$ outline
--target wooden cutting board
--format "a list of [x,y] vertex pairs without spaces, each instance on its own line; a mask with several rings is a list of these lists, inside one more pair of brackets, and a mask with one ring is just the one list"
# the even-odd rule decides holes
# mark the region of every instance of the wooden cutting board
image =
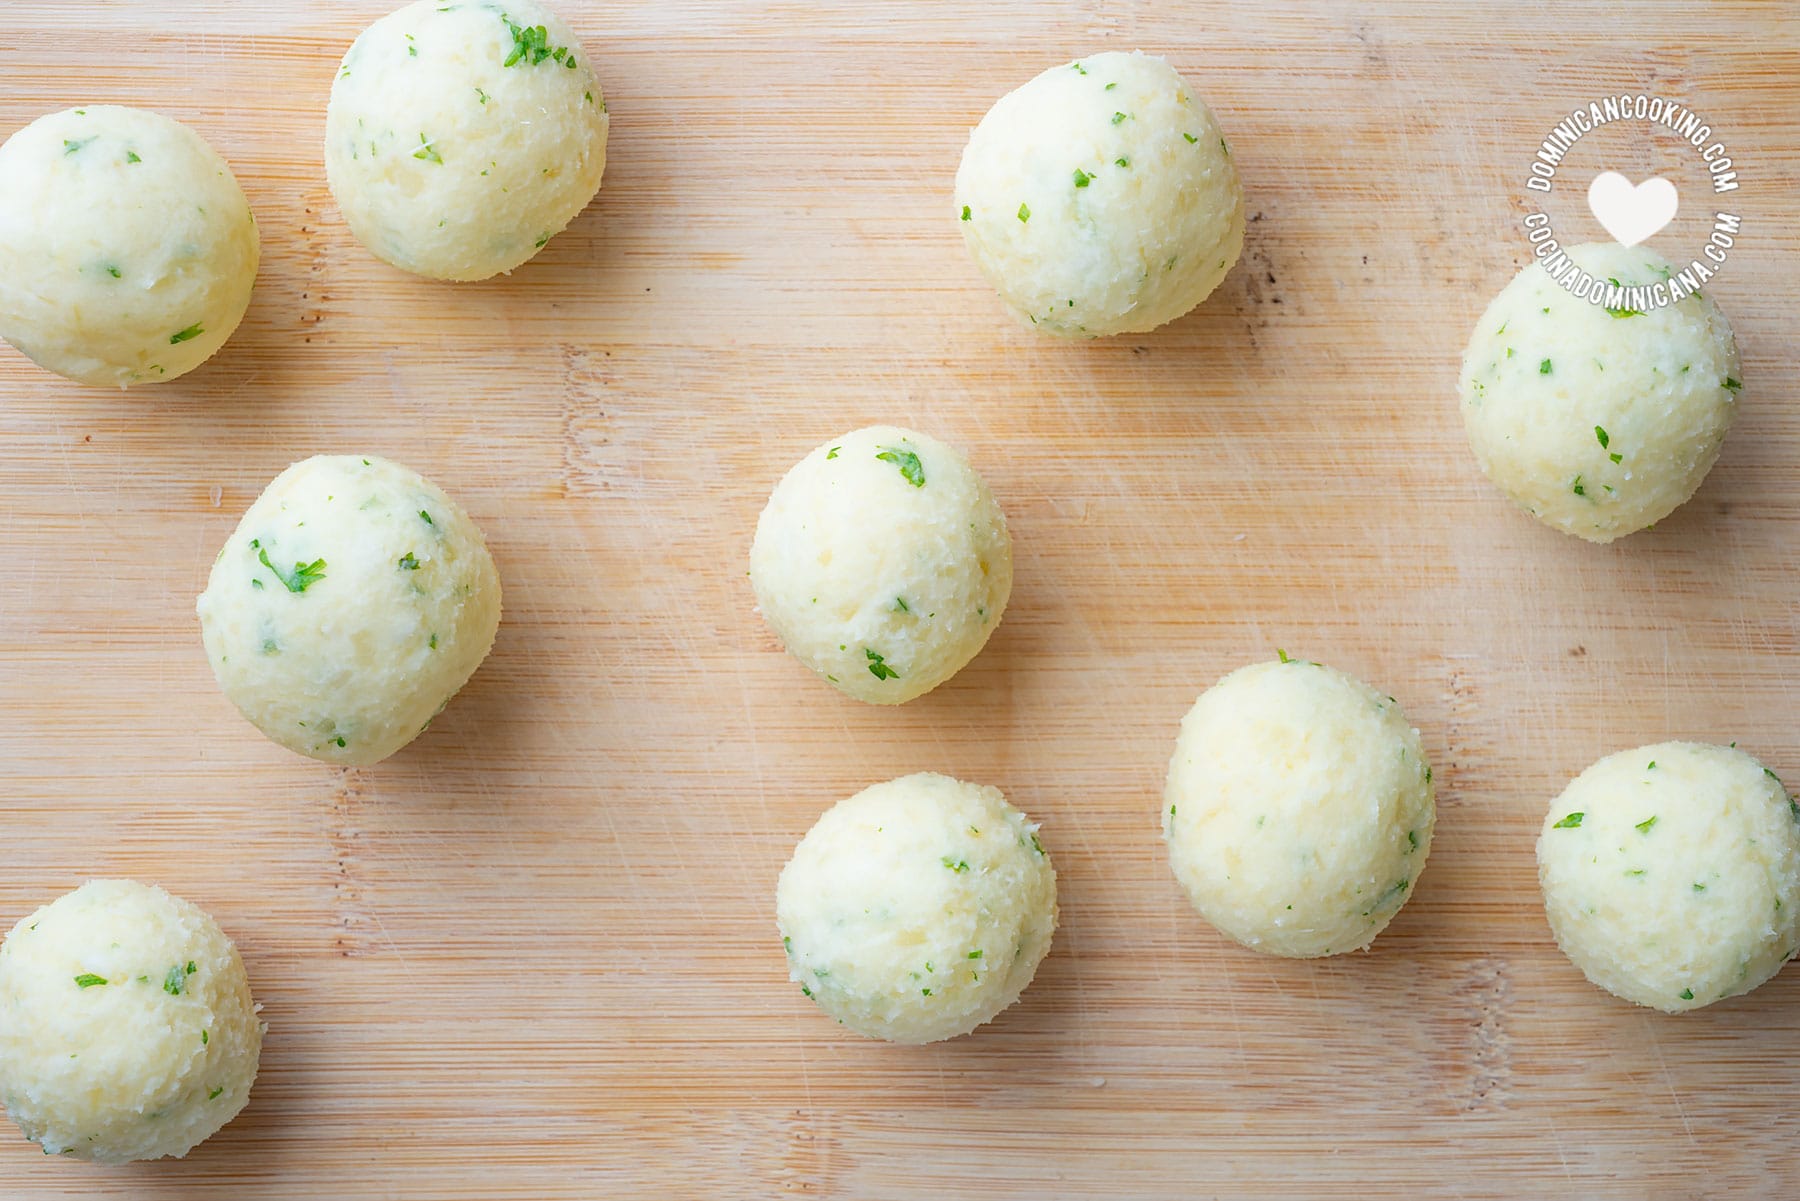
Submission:
[[[262,222],[264,265],[248,320],[215,361],[177,384],[117,394],[71,386],[0,347],[0,909],[5,925],[91,876],[134,875],[206,906],[240,944],[271,1029],[250,1109],[187,1160],[100,1171],[0,1140],[0,1194],[9,1199],[1071,1198],[1781,1198],[1800,1193],[1800,968],[1746,997],[1677,1019],[1626,1006],[1590,988],[1549,939],[1532,851],[1548,798],[1602,753],[1672,736],[1737,742],[1799,777],[1797,279],[1800,275],[1800,25],[1789,6],[1362,3],[561,3],[603,75],[614,120],[604,191],[570,229],[510,279],[447,287],[383,267],[350,238],[323,182],[322,113],[338,56],[386,0],[8,3],[0,36],[0,135],[58,107],[102,100],[153,107],[193,124],[230,159]],[[1741,167],[1743,235],[1712,287],[1744,351],[1743,417],[1700,496],[1652,532],[1596,548],[1538,526],[1497,498],[1466,452],[1453,392],[1460,351],[1484,303],[1525,261],[1526,164],[1547,130],[1574,105],[1623,88],[1681,99],[1714,123]],[[241,511],[283,465],[321,451],[389,454],[441,482],[484,524],[506,585],[506,618],[493,656],[425,738],[375,769],[331,769],[259,738],[214,687],[192,612],[210,560]],[[1277,647],[1346,668],[1401,698],[1438,766],[1439,836],[1415,897],[1370,953],[1296,964],[1236,949],[1194,916],[1169,875],[1155,815],[1177,721],[1204,685]],[[1014,326],[963,255],[949,191],[966,130],[998,95],[1074,54],[1140,47],[1168,55],[1217,111],[1241,166],[1252,216],[1243,260],[1200,311],[1152,334],[1069,346]],[[788,984],[771,911],[778,868],[823,808],[870,782],[924,768],[998,785],[1043,825],[1061,880],[1063,930],[1024,1002],[969,1039],[905,1050],[847,1036]],[[964,445],[1005,506],[1016,538],[1016,593],[988,650],[950,685],[897,711],[844,700],[786,657],[757,617],[744,573],[753,520],[775,479],[815,443],[875,420],[908,424]],[[1711,218],[1694,152],[1636,126],[1584,140],[1551,202],[1567,242],[1601,236],[1580,195],[1598,169],[1676,180],[1685,210],[1653,247],[1693,255]]]

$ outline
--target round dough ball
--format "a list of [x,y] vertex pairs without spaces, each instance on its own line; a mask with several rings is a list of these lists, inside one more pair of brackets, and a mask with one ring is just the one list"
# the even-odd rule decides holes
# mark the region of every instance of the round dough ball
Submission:
[[1550,807],[1536,849],[1549,924],[1559,946],[1593,984],[1623,999],[1667,1012],[1682,1012],[1750,991],[1771,978],[1800,945],[1800,811],[1775,774],[1750,756],[1733,748],[1684,742],[1667,742],[1609,755],[1582,772]]
[[463,509],[431,482],[397,463],[375,456],[317,456],[289,466],[250,506],[216,560],[196,607],[212,668],[227,696],[267,737],[292,750],[332,764],[365,765],[384,759],[417,737],[469,679],[493,645],[501,613],[501,585],[481,532]]
[[1058,916],[1055,872],[1037,834],[1038,826],[1006,801],[1000,790],[922,772],[872,786],[827,810],[799,844],[778,880],[777,914],[792,978],[828,1014],[857,1033],[898,1043],[921,1044],[968,1034],[1016,1001],[1050,947]]
[[1429,855],[1435,820],[1434,787],[1419,735],[1395,701],[1344,672],[1287,658],[1237,669],[1201,695],[1183,721],[1166,784],[1163,826],[1174,873],[1198,912],[1223,933],[1246,946],[1286,957],[1311,958],[1364,948],[1385,928],[1410,896]]
[[1087,337],[1149,330],[1184,315],[1217,288],[1241,253],[1245,224],[1242,188],[1230,151],[1211,112],[1166,60],[1138,53],[1108,52],[1052,68],[999,100],[971,133],[956,176],[955,200],[966,245],[979,269],[1018,317],[1049,335]]
[[0,1098],[13,1121],[47,1153],[111,1164],[182,1155],[218,1131],[244,1108],[256,1076],[263,1034],[239,953],[211,917],[192,904],[152,886],[121,880],[93,881],[36,911],[12,929],[0,947]]
[[327,115],[325,157],[330,188],[353,233],[376,256],[401,269],[432,278],[461,281],[483,279],[525,263],[584,208],[601,186],[609,121],[599,82],[570,28],[536,0],[444,5],[437,0],[419,0],[369,25],[346,53],[331,92]]
[[791,654],[851,697],[877,704],[899,704],[926,693],[954,675],[980,651],[1002,616],[1012,585],[1011,543],[1003,514],[988,488],[962,455],[935,439],[897,427],[875,425],[821,444],[779,481],[759,519],[751,554],[751,579],[762,614]]
[[160,114],[126,107],[97,105],[49,114],[18,131],[0,147],[0,336],[44,368],[85,384],[119,386],[171,380],[197,367],[221,347],[237,327],[249,304],[259,262],[259,235],[248,202],[226,162],[194,131]]
[[[1606,308],[1572,296],[1534,262],[1505,287],[1482,315],[1466,351],[1461,376],[1461,407],[1470,444],[1483,471],[1507,496],[1545,524],[1600,544],[1644,528],[1665,517],[1690,498],[1713,466],[1736,414],[1741,368],[1731,326],[1709,296],[1694,294],[1671,306],[1640,313]],[[1566,251],[1591,276],[1637,286],[1669,278],[1670,265],[1647,248],[1597,242]]]

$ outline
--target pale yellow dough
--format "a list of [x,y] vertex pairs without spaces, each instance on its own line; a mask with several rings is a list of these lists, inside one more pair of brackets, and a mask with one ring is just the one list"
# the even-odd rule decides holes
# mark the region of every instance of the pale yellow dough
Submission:
[[[1698,293],[1670,306],[1642,312],[1609,309],[1572,296],[1534,262],[1501,291],[1477,323],[1461,367],[1461,409],[1469,442],[1484,473],[1514,502],[1543,523],[1592,542],[1609,542],[1659,521],[1693,496],[1716,460],[1735,417],[1743,373],[1730,324],[1709,296]],[[1666,278],[1671,266],[1648,248],[1596,243],[1572,248],[1567,255],[1594,277],[1638,286]]]
[[124,880],[94,881],[36,911],[13,928],[0,947],[0,1097],[13,1121],[46,1153],[110,1164],[183,1155],[233,1119],[246,1105],[256,1076],[264,1033],[239,954],[212,918],[193,905],[155,887]]
[[288,467],[250,507],[221,550],[197,606],[206,650],[221,687],[240,711],[270,739],[301,754],[336,764],[367,765],[387,757],[417,737],[473,674],[493,644],[501,613],[500,580],[479,528],[440,488],[407,468],[377,456],[317,456]]
[[964,240],[976,265],[1018,319],[1047,334],[1079,338],[1149,330],[1179,317],[1209,296],[1241,254],[1245,225],[1242,186],[1228,145],[1210,110],[1166,60],[1138,53],[1108,52],[1053,67],[999,100],[974,129],[962,156],[955,182],[955,203]]
[[1019,997],[1048,951],[1057,922],[1056,876],[1033,823],[1006,801],[1000,790],[925,772],[872,786],[828,809],[800,843],[779,879],[776,911],[792,979],[828,1014],[858,1033],[898,1043],[921,1044],[966,1034],[996,1016]]
[[873,704],[898,704],[922,695],[950,678],[980,651],[1002,617],[1012,585],[1011,541],[1001,509],[981,478],[959,452],[925,434],[878,425],[848,433],[819,446],[781,478],[759,519],[750,558],[751,580],[762,614],[791,654],[844,693]]
[[43,367],[81,383],[118,387],[172,381],[212,356],[234,332],[247,310],[259,264],[259,236],[250,206],[226,162],[193,130],[157,113],[112,105],[91,105],[42,116],[0,145],[0,336]]
[[354,235],[379,258],[410,272],[442,280],[476,280],[514,269],[531,258],[584,208],[599,189],[604,170],[609,119],[599,81],[572,30],[538,0],[508,0],[504,3],[419,0],[375,22],[356,39],[341,63],[327,110],[325,158],[331,190]]
[[1435,792],[1420,737],[1395,701],[1347,674],[1318,664],[1296,660],[1253,664],[1232,673],[1201,695],[1182,723],[1166,784],[1162,822],[1174,873],[1198,911],[1222,933],[1254,949],[1299,959],[1364,948],[1384,929],[1412,894],[1429,853],[1435,820]]
[[1583,771],[1549,807],[1537,845],[1539,872],[1549,923],[1559,946],[1594,985],[1634,1003],[1669,1012],[1692,1010],[1752,990],[1770,979],[1800,946],[1800,810],[1773,771],[1736,748],[1685,742],[1665,742],[1607,756]]

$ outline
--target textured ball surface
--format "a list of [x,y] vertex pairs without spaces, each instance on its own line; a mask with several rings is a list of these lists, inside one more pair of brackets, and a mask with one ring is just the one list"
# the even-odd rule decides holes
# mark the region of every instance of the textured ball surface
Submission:
[[354,235],[383,261],[422,276],[461,281],[482,279],[521,266],[568,224],[598,192],[604,168],[609,116],[599,82],[569,26],[536,0],[449,4],[420,0],[371,24],[348,49],[333,85],[326,123],[326,166],[331,189]]
[[125,387],[142,382],[165,382],[192,370],[218,350],[238,326],[249,304],[261,253],[256,223],[244,194],[224,160],[196,132],[162,115],[133,108],[98,105],[48,114],[17,132],[0,147],[0,336],[41,366],[81,383]]
[[1582,772],[1550,807],[1536,848],[1548,920],[1559,946],[1593,984],[1626,1000],[1671,1013],[1694,1009],[1754,989],[1772,977],[1800,945],[1800,810],[1773,772],[1739,749],[1672,741],[1609,755]]
[[252,504],[220,552],[197,606],[207,653],[222,688],[238,709],[270,739],[301,754],[332,763],[363,766],[384,759],[414,739],[469,679],[493,645],[501,612],[500,581],[480,531],[466,513],[437,486],[401,465],[375,456],[317,456],[288,467]]
[[935,439],[906,429],[878,426],[855,431],[816,448],[781,479],[759,518],[751,554],[751,580],[762,613],[790,653],[839,689],[867,703],[892,704],[914,699],[950,678],[978,653],[1001,618],[1012,584],[1011,544],[1004,517],[992,494],[963,456]]
[[256,1076],[263,1034],[240,956],[214,921],[200,909],[155,887],[122,880],[93,881],[40,909],[14,927],[0,946],[0,1096],[9,1115],[46,1154],[110,1163],[181,1156],[219,1130],[245,1107]]
[[964,783],[943,775],[920,773],[872,786],[829,809],[802,840],[780,876],[776,909],[792,978],[828,1014],[862,1035],[917,1045],[962,1035],[990,1020],[1019,998],[1049,948],[1057,922],[1056,875],[1031,822],[994,788]]
[[[1742,371],[1731,327],[1710,297],[1699,294],[1651,311],[1611,310],[1571,295],[1534,262],[1501,291],[1480,318],[1465,354],[1461,379],[1461,408],[1470,444],[1484,473],[1514,502],[1548,525],[1594,542],[1608,542],[1663,519],[1692,496],[1712,467],[1735,417]],[[1638,286],[1667,279],[1670,264],[1645,248],[1596,243],[1570,249],[1567,254],[1593,277]]]
[[1310,662],[1255,663],[1232,673],[1201,695],[1184,719],[1169,770],[1162,821],[1174,873],[1200,914],[1226,935],[1251,948],[1293,958],[1319,957],[1367,947],[1409,898],[1428,857],[1436,815],[1432,777],[1419,736],[1395,701],[1345,673]]
[[1087,337],[1150,330],[1185,314],[1215,290],[1240,255],[1245,227],[1242,187],[1227,144],[1210,110],[1166,60],[1137,53],[1108,52],[1052,68],[1000,99],[973,130],[956,175],[955,201],[965,242],[978,268],[1018,317],[1043,332],[1064,337]]

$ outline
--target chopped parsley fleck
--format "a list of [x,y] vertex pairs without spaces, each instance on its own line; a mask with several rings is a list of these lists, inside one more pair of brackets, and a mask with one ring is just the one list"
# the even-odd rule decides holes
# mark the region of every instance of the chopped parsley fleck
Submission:
[[1585,815],[1581,810],[1569,814],[1555,823],[1552,828],[1579,828]]
[[414,553],[409,551],[397,561],[398,567],[403,570],[419,570],[420,564]]
[[196,323],[172,335],[169,340],[170,344],[179,344],[199,336],[205,332],[202,323]]
[[97,135],[83,139],[73,140],[65,139],[63,143],[65,156],[76,153],[96,139]]
[[1121,156],[1115,160],[1115,165],[1121,168],[1128,168],[1130,165],[1130,160],[1128,156]]
[[1694,1000],[1694,994],[1690,988],[1685,988],[1679,995],[1680,999],[1687,1000]]
[[1070,66],[1080,74],[1086,76],[1088,73],[1084,65],[1080,61],[1072,62]]
[[222,1086],[212,1089],[209,1093],[208,1100],[215,1100],[224,1092],[224,1088]]
[[1610,436],[1603,427],[1596,425],[1594,428],[1594,432],[1599,445],[1604,449],[1608,448],[1610,444]]
[[435,650],[438,646],[438,636],[435,632],[431,634],[428,643],[429,649]]
[[1022,202],[1017,212],[1017,219],[1022,223],[1028,222],[1030,218],[1030,210],[1027,203]]
[[[1127,119],[1128,114],[1116,110],[1111,119],[1111,124],[1118,125]],[[1183,135],[1188,137],[1190,142],[1197,140],[1190,135]]]
[[896,597],[893,611],[903,613],[910,613],[910,609],[903,597]]
[[546,245],[551,236],[548,232],[544,232],[538,237],[534,243],[535,248],[541,248]]
[[122,274],[119,268],[115,265],[108,264],[105,269],[112,278],[121,278]]
[[903,447],[882,447],[875,457],[879,460],[895,464],[905,481],[918,489],[925,485],[925,475],[921,461],[913,450]]
[[1548,358],[1541,360],[1539,371],[1540,374],[1549,375],[1552,371],[1552,360]]
[[980,949],[969,951],[966,959],[973,960],[981,960],[984,956],[984,951]]
[[1702,892],[1706,891],[1706,887],[1705,883],[1695,882],[1691,885],[1694,892]]
[[203,1046],[209,1045],[209,1033],[205,1030],[201,1030],[201,1039]]
[[184,970],[183,966],[178,964],[171,967],[165,977],[162,986],[164,991],[172,996],[181,996],[185,990],[187,976],[195,970],[195,965],[190,961]]
[[865,654],[868,661],[868,671],[879,680],[894,679],[900,678],[898,672],[886,665],[883,654],[870,648],[865,648]]
[[1654,770],[1657,765],[1655,760],[1650,760],[1647,766],[1647,770]]
[[325,577],[325,561],[321,558],[307,564],[297,562],[292,572],[286,575],[272,563],[265,548],[260,547],[260,541],[252,539],[251,546],[257,550],[259,561],[276,576],[291,593],[302,593],[312,584]]
[[960,219],[965,222],[971,220],[972,215],[970,206],[964,205],[961,210],[961,215]]
[[421,145],[411,153],[413,158],[443,165],[443,159],[426,134],[421,131],[420,136]]
[[346,739],[342,736],[338,736],[333,741],[337,747],[342,748],[346,746]]
[[825,456],[828,461],[837,458],[841,446],[834,446],[828,449],[827,455]]
[[1088,187],[1094,177],[1080,168],[1076,168],[1073,173],[1074,188],[1080,189]]
[[921,988],[921,994],[926,997],[932,996],[932,991],[929,987]]
[[1045,853],[1037,833],[1034,831],[1029,834],[1030,844],[1035,853],[1042,857]]
[[1416,830],[1408,830],[1407,835],[1409,846],[1409,850],[1416,850],[1419,844],[1418,834]]
[[84,973],[73,978],[79,989],[85,990],[90,987],[108,984],[108,979],[91,973]]
[[1571,490],[1575,495],[1582,496],[1586,496],[1586,491],[1582,481],[1582,477],[1578,474],[1575,478],[1571,486]]
[[569,60],[569,65],[573,67],[573,56],[566,47],[550,47],[547,29],[542,25],[523,27],[513,23],[504,13],[501,18],[506,24],[513,38],[513,45],[502,67],[511,67],[521,62],[535,66],[550,58],[562,63],[566,56]]
[[475,89],[478,96],[478,102],[483,105],[486,105],[490,99],[489,95],[481,88],[478,85]]
[[435,524],[428,511],[422,509],[419,512],[419,516],[429,525],[433,525]]
[[1656,824],[1658,819],[1655,815],[1635,825],[1635,828],[1642,833],[1648,833],[1652,827]]
[[1280,662],[1285,664],[1294,662],[1283,648],[1277,648],[1278,657]]
[[1117,81],[1106,83],[1103,89],[1105,91],[1109,91],[1115,89],[1117,86]]
[[127,150],[127,162],[133,164],[141,163],[142,160],[136,152],[132,150]]
[[1734,378],[1727,376],[1723,382],[1723,386],[1729,390],[1736,391],[1742,387],[1741,382]]
[[944,856],[941,861],[944,867],[956,873],[966,873],[971,869],[966,860],[953,858],[949,856]]
[[[1189,144],[1193,144],[1197,143],[1198,139],[1194,134],[1184,132],[1183,137]],[[1119,123],[1119,119],[1123,115],[1115,114],[1114,124]]]

